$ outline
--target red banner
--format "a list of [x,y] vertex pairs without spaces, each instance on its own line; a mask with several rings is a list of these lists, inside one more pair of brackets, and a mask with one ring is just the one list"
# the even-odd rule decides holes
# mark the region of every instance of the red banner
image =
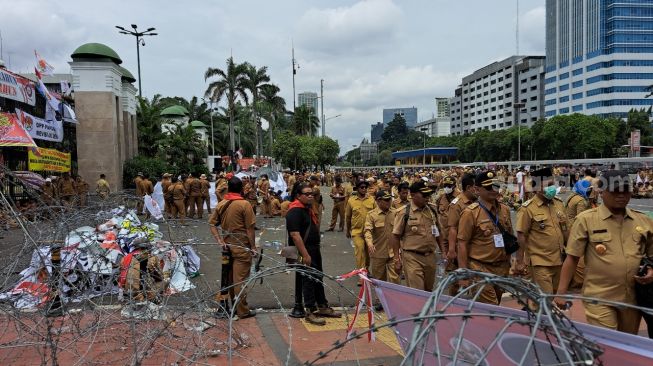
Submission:
[[0,146],[13,146],[36,147],[36,145],[33,140],[25,130],[15,115],[6,113],[0,113]]

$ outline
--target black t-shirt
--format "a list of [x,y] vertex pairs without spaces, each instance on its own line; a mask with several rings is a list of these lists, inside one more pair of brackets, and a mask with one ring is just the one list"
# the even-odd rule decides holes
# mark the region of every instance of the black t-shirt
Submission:
[[[320,234],[319,229],[316,224],[312,222],[308,209],[293,208],[289,210],[286,216],[286,225],[288,233],[293,232],[299,232],[303,240],[310,225],[310,231],[307,239],[304,244],[308,246],[320,245]],[[295,246],[294,242],[288,234],[288,245]]]

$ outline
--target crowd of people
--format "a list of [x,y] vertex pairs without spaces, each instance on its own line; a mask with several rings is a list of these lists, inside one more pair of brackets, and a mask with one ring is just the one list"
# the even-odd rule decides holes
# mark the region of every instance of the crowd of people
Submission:
[[[653,256],[653,220],[645,214],[627,207],[638,183],[623,171],[548,167],[532,170],[523,166],[513,171],[503,168],[492,170],[456,167],[449,169],[387,171],[369,170],[357,172],[283,172],[289,194],[279,205],[279,214],[285,217],[289,246],[295,247],[291,265],[301,264],[322,271],[320,226],[327,232],[343,232],[353,245],[355,268],[366,268],[372,277],[426,291],[434,290],[438,273],[464,268],[504,276],[520,276],[537,284],[543,293],[552,296],[559,307],[569,306],[564,296],[575,287],[585,296],[637,305],[636,286],[653,286],[653,268],[640,265],[642,260]],[[253,234],[256,227],[256,208],[260,203],[266,216],[269,211],[260,199],[261,192],[268,193],[264,176],[257,182],[242,181],[236,177],[224,176],[226,191],[211,216],[210,223],[217,241],[226,247],[243,246],[242,241],[230,233],[241,231],[246,239],[245,251],[231,250],[234,259],[233,282],[238,283],[247,278],[256,249]],[[291,314],[318,325],[325,324],[324,317],[340,317],[327,303],[319,276],[300,274],[296,276],[295,306]],[[642,315],[649,325],[649,335],[653,336],[651,317],[633,309],[587,301],[583,303],[588,323],[631,333],[637,333]],[[497,286],[485,285],[477,301],[500,305],[504,294]],[[239,317],[254,316],[243,295],[237,307]],[[473,284],[476,280],[470,277],[449,288],[452,295]],[[334,205],[327,223],[322,224],[325,195]],[[229,206],[231,201],[244,201],[240,204]],[[213,230],[215,225],[221,226],[224,231]]]

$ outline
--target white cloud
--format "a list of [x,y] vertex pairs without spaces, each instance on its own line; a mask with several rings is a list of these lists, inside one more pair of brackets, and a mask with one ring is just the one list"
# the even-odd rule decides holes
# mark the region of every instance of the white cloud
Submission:
[[358,55],[365,55],[373,53],[390,45],[396,39],[400,19],[403,14],[400,8],[390,0],[363,0],[349,7],[345,7],[318,9],[314,8],[308,10],[300,19],[296,29],[297,39],[302,47],[308,50],[333,55],[353,54]]
[[543,54],[545,49],[545,6],[538,6],[520,15],[520,39],[522,54]]

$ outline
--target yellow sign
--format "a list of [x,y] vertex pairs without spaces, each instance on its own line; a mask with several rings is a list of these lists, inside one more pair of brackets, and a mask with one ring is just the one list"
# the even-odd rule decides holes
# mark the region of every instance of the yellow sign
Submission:
[[31,149],[28,150],[28,169],[31,171],[65,172],[71,172],[71,157],[70,153],[65,153],[54,149],[36,148],[37,152],[36,153]]

